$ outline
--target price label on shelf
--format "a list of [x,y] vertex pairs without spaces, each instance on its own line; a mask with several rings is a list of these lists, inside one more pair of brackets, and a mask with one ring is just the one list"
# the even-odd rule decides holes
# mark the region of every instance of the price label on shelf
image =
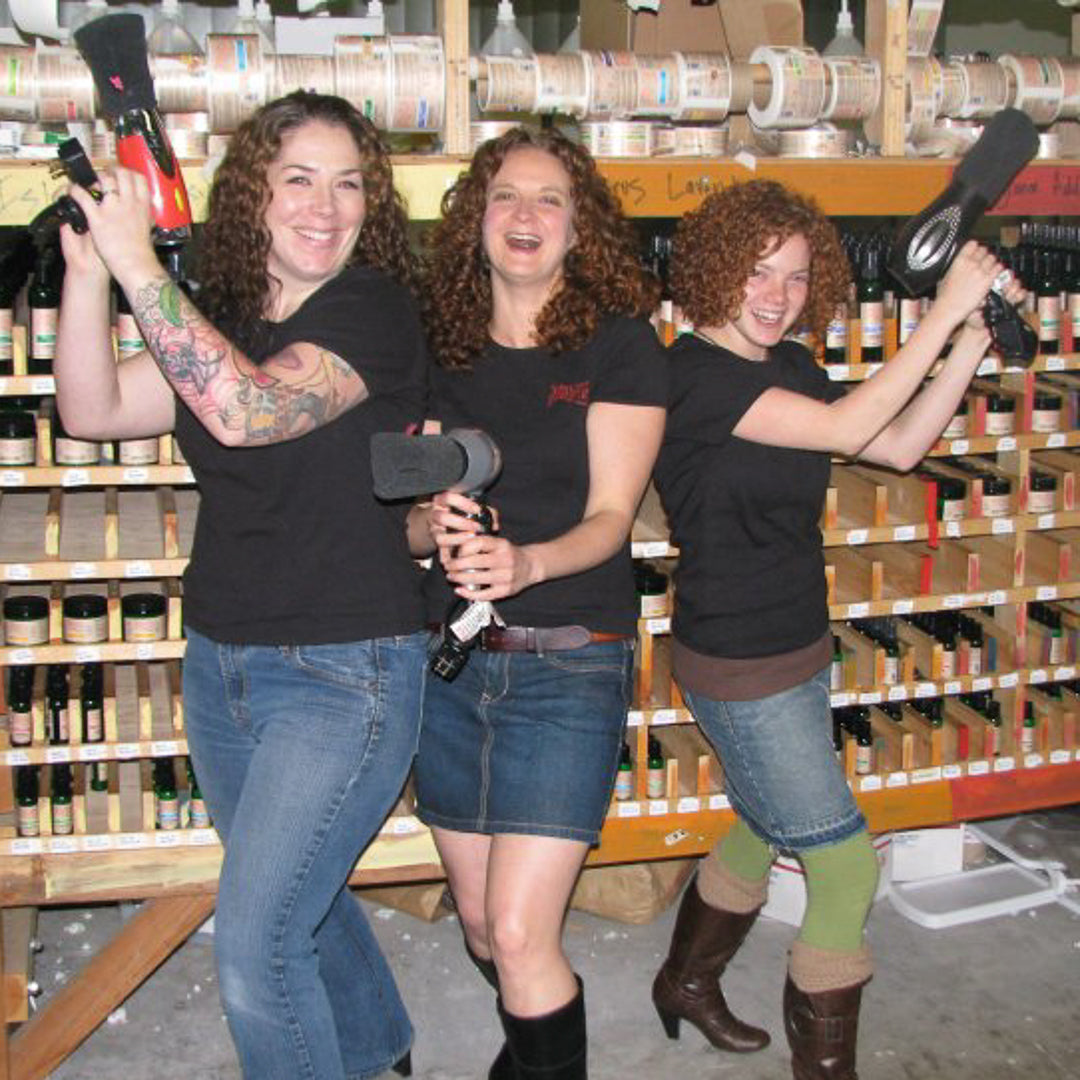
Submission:
[[1015,767],[1015,759],[1010,756],[1006,756],[995,759],[992,770],[996,773],[1003,773],[1013,771]]
[[124,568],[125,577],[130,578],[150,577],[152,572],[150,563],[145,560],[133,560],[125,563]]
[[937,696],[938,691],[935,683],[931,682],[921,682],[916,684],[915,689],[915,698],[923,698]]
[[14,563],[5,565],[5,579],[15,581],[28,581],[31,577],[31,570],[28,565],[20,563]]
[[114,839],[112,835],[106,834],[88,834],[83,837],[83,850],[88,852],[91,851],[106,851],[113,850],[114,846]]
[[72,759],[72,754],[70,748],[65,746],[50,746],[45,748],[45,761],[48,763],[69,763]]
[[1017,439],[1013,436],[1003,436],[997,440],[996,449],[999,452],[1009,452],[1017,449]]
[[106,760],[107,754],[107,749],[105,745],[100,743],[83,744],[78,747],[77,754],[78,760],[84,762]]
[[61,476],[61,485],[66,488],[90,485],[91,479],[89,470],[84,468],[70,468],[64,470]]
[[700,811],[700,799],[695,796],[685,796],[678,800],[676,809],[678,813],[696,813]]
[[870,606],[868,602],[853,603],[848,605],[847,616],[850,619],[867,617],[869,614]]
[[966,454],[969,449],[969,441],[966,439],[956,439],[949,442],[950,454],[955,455],[959,455]]
[[408,816],[399,816],[391,818],[388,824],[387,831],[393,835],[410,835],[420,832],[420,826],[416,818],[410,815]]
[[1050,752],[1050,764],[1054,765],[1067,764],[1071,762],[1071,754],[1069,750],[1059,749]]
[[995,535],[1010,534],[1014,533],[1014,521],[1010,518],[992,518],[991,532]]
[[906,685],[902,684],[898,684],[889,688],[888,697],[888,701],[900,701],[905,700],[908,696],[908,691]]
[[828,365],[826,370],[831,381],[845,381],[851,378],[851,370],[849,365]]
[[944,523],[944,531],[946,536],[950,538],[960,538],[962,535],[961,523],[955,520],[951,520]]
[[651,726],[660,726],[673,724],[677,722],[677,711],[674,709],[657,709],[652,712],[650,722]]
[[963,607],[965,603],[965,596],[962,594],[948,594],[942,599],[943,607],[947,609],[955,609]]
[[889,774],[886,779],[886,788],[893,788],[906,787],[909,783],[909,777],[907,771],[897,771]]
[[882,702],[882,693],[879,691],[869,691],[858,694],[858,700],[860,704],[876,704]]
[[983,676],[972,679],[972,692],[978,692],[992,690],[994,683],[994,678]]
[[146,467],[138,466],[130,466],[124,468],[122,472],[122,478],[125,483],[136,484],[144,484],[148,482],[150,477],[150,472]]
[[1046,444],[1047,448],[1062,448],[1066,446],[1066,437],[1064,433],[1052,433],[1047,436]]
[[994,606],[1007,603],[1007,594],[1005,590],[996,590],[987,593],[987,604]]
[[31,764],[30,754],[24,750],[13,749],[6,752],[4,756],[5,763],[10,766],[19,766]]
[[847,544],[853,546],[867,543],[869,533],[867,529],[852,529],[847,531],[846,538]]
[[140,643],[136,645],[135,655],[137,660],[149,660],[154,659],[156,652],[155,645],[151,643]]
[[1055,681],[1066,681],[1076,678],[1076,667],[1073,665],[1055,667],[1054,674]]
[[896,526],[893,531],[893,540],[899,542],[913,541],[916,537],[916,528],[912,525]]
[[969,776],[977,776],[988,775],[990,771],[989,761],[984,760],[970,760],[967,767],[967,772]]
[[849,692],[835,692],[830,694],[830,705],[834,708],[844,708],[853,703],[854,695]]
[[621,818],[636,818],[641,816],[641,808],[639,803],[635,801],[618,802],[617,811],[617,816]]
[[1036,768],[1044,765],[1044,756],[1040,753],[1030,753],[1025,755],[1023,760],[1025,768]]
[[892,605],[892,613],[895,615],[904,615],[912,613],[915,607],[913,599],[907,598],[894,601]]
[[52,395],[55,391],[55,385],[52,377],[33,377],[30,383],[31,393],[34,395]]
[[942,780],[942,772],[941,767],[926,767],[912,772],[910,777],[912,786],[913,785]]
[[670,632],[670,617],[658,617],[645,620],[644,627],[647,633],[651,635],[666,634]]
[[153,757],[160,757],[177,756],[181,753],[179,742],[175,740],[157,740],[150,743],[150,752]]
[[1000,676],[999,681],[999,687],[1004,688],[1009,688],[1016,687],[1019,683],[1019,676],[1017,672],[1010,672]]
[[958,764],[955,763],[942,766],[942,777],[947,780],[958,779],[963,775],[963,768]]
[[153,834],[153,846],[157,848],[173,848],[182,846],[186,846],[186,841],[182,833],[177,830],[171,830],[157,832]]
[[962,687],[962,682],[949,680],[944,685],[944,693],[947,695],[951,695],[960,694]]
[[73,836],[54,836],[49,839],[48,846],[48,852],[55,854],[69,854],[78,851],[80,846],[78,841]]
[[84,646],[75,647],[75,656],[76,662],[83,663],[87,663],[100,662],[102,658],[102,649],[98,646]]
[[80,580],[94,578],[100,576],[97,564],[93,562],[76,562],[71,565],[71,578]]
[[1057,599],[1058,595],[1058,587],[1055,585],[1037,586],[1036,593],[1036,599],[1040,601],[1047,601]]
[[648,800],[648,812],[649,816],[661,816],[666,815],[669,811],[668,801],[665,799]]
[[634,557],[643,558],[661,558],[667,555],[668,551],[668,543],[665,541],[640,541],[632,543]]
[[12,665],[26,665],[35,663],[35,651],[31,648],[14,648],[10,654],[10,661]]
[[208,846],[216,844],[219,841],[215,830],[211,828],[196,828],[190,830],[189,837],[190,846]]
[[127,760],[140,757],[140,748],[138,743],[125,742],[116,744],[116,755],[118,759]]
[[627,726],[632,727],[641,726],[644,721],[644,713],[640,710],[629,710],[627,714]]
[[1037,518],[1037,526],[1040,530],[1056,528],[1056,514],[1052,513],[1039,515]]
[[0,470],[0,486],[5,487],[21,487],[25,485],[25,474],[21,471],[10,469]]
[[14,855],[24,856],[41,854],[43,850],[43,844],[41,838],[19,838],[11,840],[10,853]]
[[860,792],[867,792],[880,791],[883,786],[881,776],[876,775],[862,777],[860,781]]
[[716,811],[730,809],[731,805],[730,801],[727,796],[720,794],[708,795],[708,809],[711,811]]
[[1042,669],[1032,669],[1029,674],[1028,680],[1030,684],[1036,684],[1045,683],[1048,677],[1046,671]]
[[145,848],[149,846],[149,838],[145,833],[119,833],[116,837],[116,845],[118,849],[125,850],[129,850]]
[[1047,371],[1065,371],[1065,358],[1060,355],[1052,355],[1045,358],[1045,367]]

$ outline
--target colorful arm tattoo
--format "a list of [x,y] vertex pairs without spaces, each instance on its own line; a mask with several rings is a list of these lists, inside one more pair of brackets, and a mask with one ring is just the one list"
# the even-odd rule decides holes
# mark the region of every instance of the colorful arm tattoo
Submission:
[[332,420],[356,401],[364,386],[354,370],[333,352],[321,349],[301,350],[290,346],[276,356],[273,374],[259,368],[238,350],[206,320],[170,278],[155,278],[138,290],[131,305],[150,352],[170,385],[213,435],[222,431],[243,432],[242,445],[254,445],[284,441],[304,434]]

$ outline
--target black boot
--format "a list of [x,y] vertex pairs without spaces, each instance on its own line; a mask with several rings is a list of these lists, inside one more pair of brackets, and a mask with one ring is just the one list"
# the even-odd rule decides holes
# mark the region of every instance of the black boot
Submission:
[[807,993],[798,988],[789,974],[785,983],[783,1005],[785,1031],[792,1051],[792,1073],[794,1080],[858,1080],[856,1069],[856,1050],[858,1021],[863,983],[830,991]]
[[412,1076],[411,1051],[407,1051],[404,1056],[395,1063],[392,1067],[392,1071],[404,1078],[408,1078]]
[[578,993],[569,1002],[550,1013],[537,1017],[517,1017],[507,1013],[499,1001],[498,1012],[506,1035],[511,1071],[503,1075],[521,1080],[587,1080],[587,1041],[585,1009],[582,982],[577,975]]
[[729,1010],[720,987],[720,976],[745,939],[760,909],[742,914],[725,911],[706,904],[698,892],[696,878],[686,887],[677,917],[667,959],[654,980],[651,996],[668,1038],[678,1039],[680,1018],[689,1021],[718,1049],[742,1053],[757,1051],[768,1045],[770,1039],[767,1032],[739,1021]]
[[491,988],[497,992],[499,988],[497,969],[492,958],[480,958],[470,947],[467,940],[465,940],[465,950],[468,957],[481,975]]

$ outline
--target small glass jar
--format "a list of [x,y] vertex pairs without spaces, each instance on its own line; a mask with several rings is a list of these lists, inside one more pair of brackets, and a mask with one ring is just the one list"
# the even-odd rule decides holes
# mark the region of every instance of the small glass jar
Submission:
[[1027,512],[1033,514],[1040,514],[1053,513],[1056,508],[1056,499],[1057,481],[1056,477],[1048,473],[1035,470],[1030,473]]
[[634,573],[636,590],[639,600],[640,617],[645,618],[653,618],[665,616],[668,612],[667,593],[668,577],[649,564],[636,564]]
[[157,436],[144,438],[119,440],[118,446],[118,463],[125,466],[138,466],[158,463],[159,457],[159,442]]
[[32,413],[25,412],[0,410],[0,465],[33,465],[35,461],[36,445],[36,420]]
[[958,521],[964,519],[967,484],[959,478],[945,477],[937,478],[937,496],[940,521]]
[[104,597],[94,594],[75,594],[65,598],[62,605],[63,619],[63,636],[65,641],[77,644],[89,644],[105,641],[108,635],[107,612],[107,603]]
[[982,478],[982,512],[984,517],[999,517],[1008,516],[1011,512],[1011,482],[1006,478],[988,474]]
[[1051,433],[1061,430],[1062,424],[1062,398],[1059,394],[1037,390],[1033,396],[1031,423],[1031,432],[1042,433]]
[[986,396],[986,410],[984,431],[987,436],[997,436],[1013,434],[1015,428],[1015,401],[1010,395],[991,393]]
[[5,638],[6,644],[14,646],[30,646],[47,643],[49,639],[49,602],[45,597],[34,595],[9,596],[4,600],[3,607]]
[[148,642],[162,640],[166,638],[166,600],[163,595],[156,593],[136,593],[123,596],[121,606],[124,640],[130,642]]
[[57,465],[82,466],[97,465],[100,459],[100,442],[75,438],[67,434],[57,417],[54,426],[54,460]]
[[963,399],[958,405],[956,411],[941,434],[944,439],[954,439],[966,437],[968,430],[968,415],[969,409],[967,400]]

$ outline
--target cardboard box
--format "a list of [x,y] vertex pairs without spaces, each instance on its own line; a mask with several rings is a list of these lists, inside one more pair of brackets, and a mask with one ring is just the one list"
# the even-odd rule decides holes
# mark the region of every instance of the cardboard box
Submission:
[[658,11],[632,11],[624,0],[581,0],[581,42],[584,49],[628,50],[643,54],[667,53],[675,50],[697,52],[724,52],[736,59],[747,59],[755,47],[761,44],[803,44],[803,13],[799,0],[719,0],[716,5],[698,6],[687,0],[661,0]]
[[964,824],[953,826],[894,832],[892,836],[893,843],[892,858],[892,880],[900,882],[920,880],[948,874],[960,873],[963,869],[964,847]]
[[[781,855],[774,862],[770,873],[769,894],[768,899],[762,910],[763,915],[796,927],[801,925],[806,905],[805,876],[800,863],[796,859]],[[873,844],[878,857],[880,873],[875,902],[887,894],[891,878],[892,834],[885,833],[873,838]]]

